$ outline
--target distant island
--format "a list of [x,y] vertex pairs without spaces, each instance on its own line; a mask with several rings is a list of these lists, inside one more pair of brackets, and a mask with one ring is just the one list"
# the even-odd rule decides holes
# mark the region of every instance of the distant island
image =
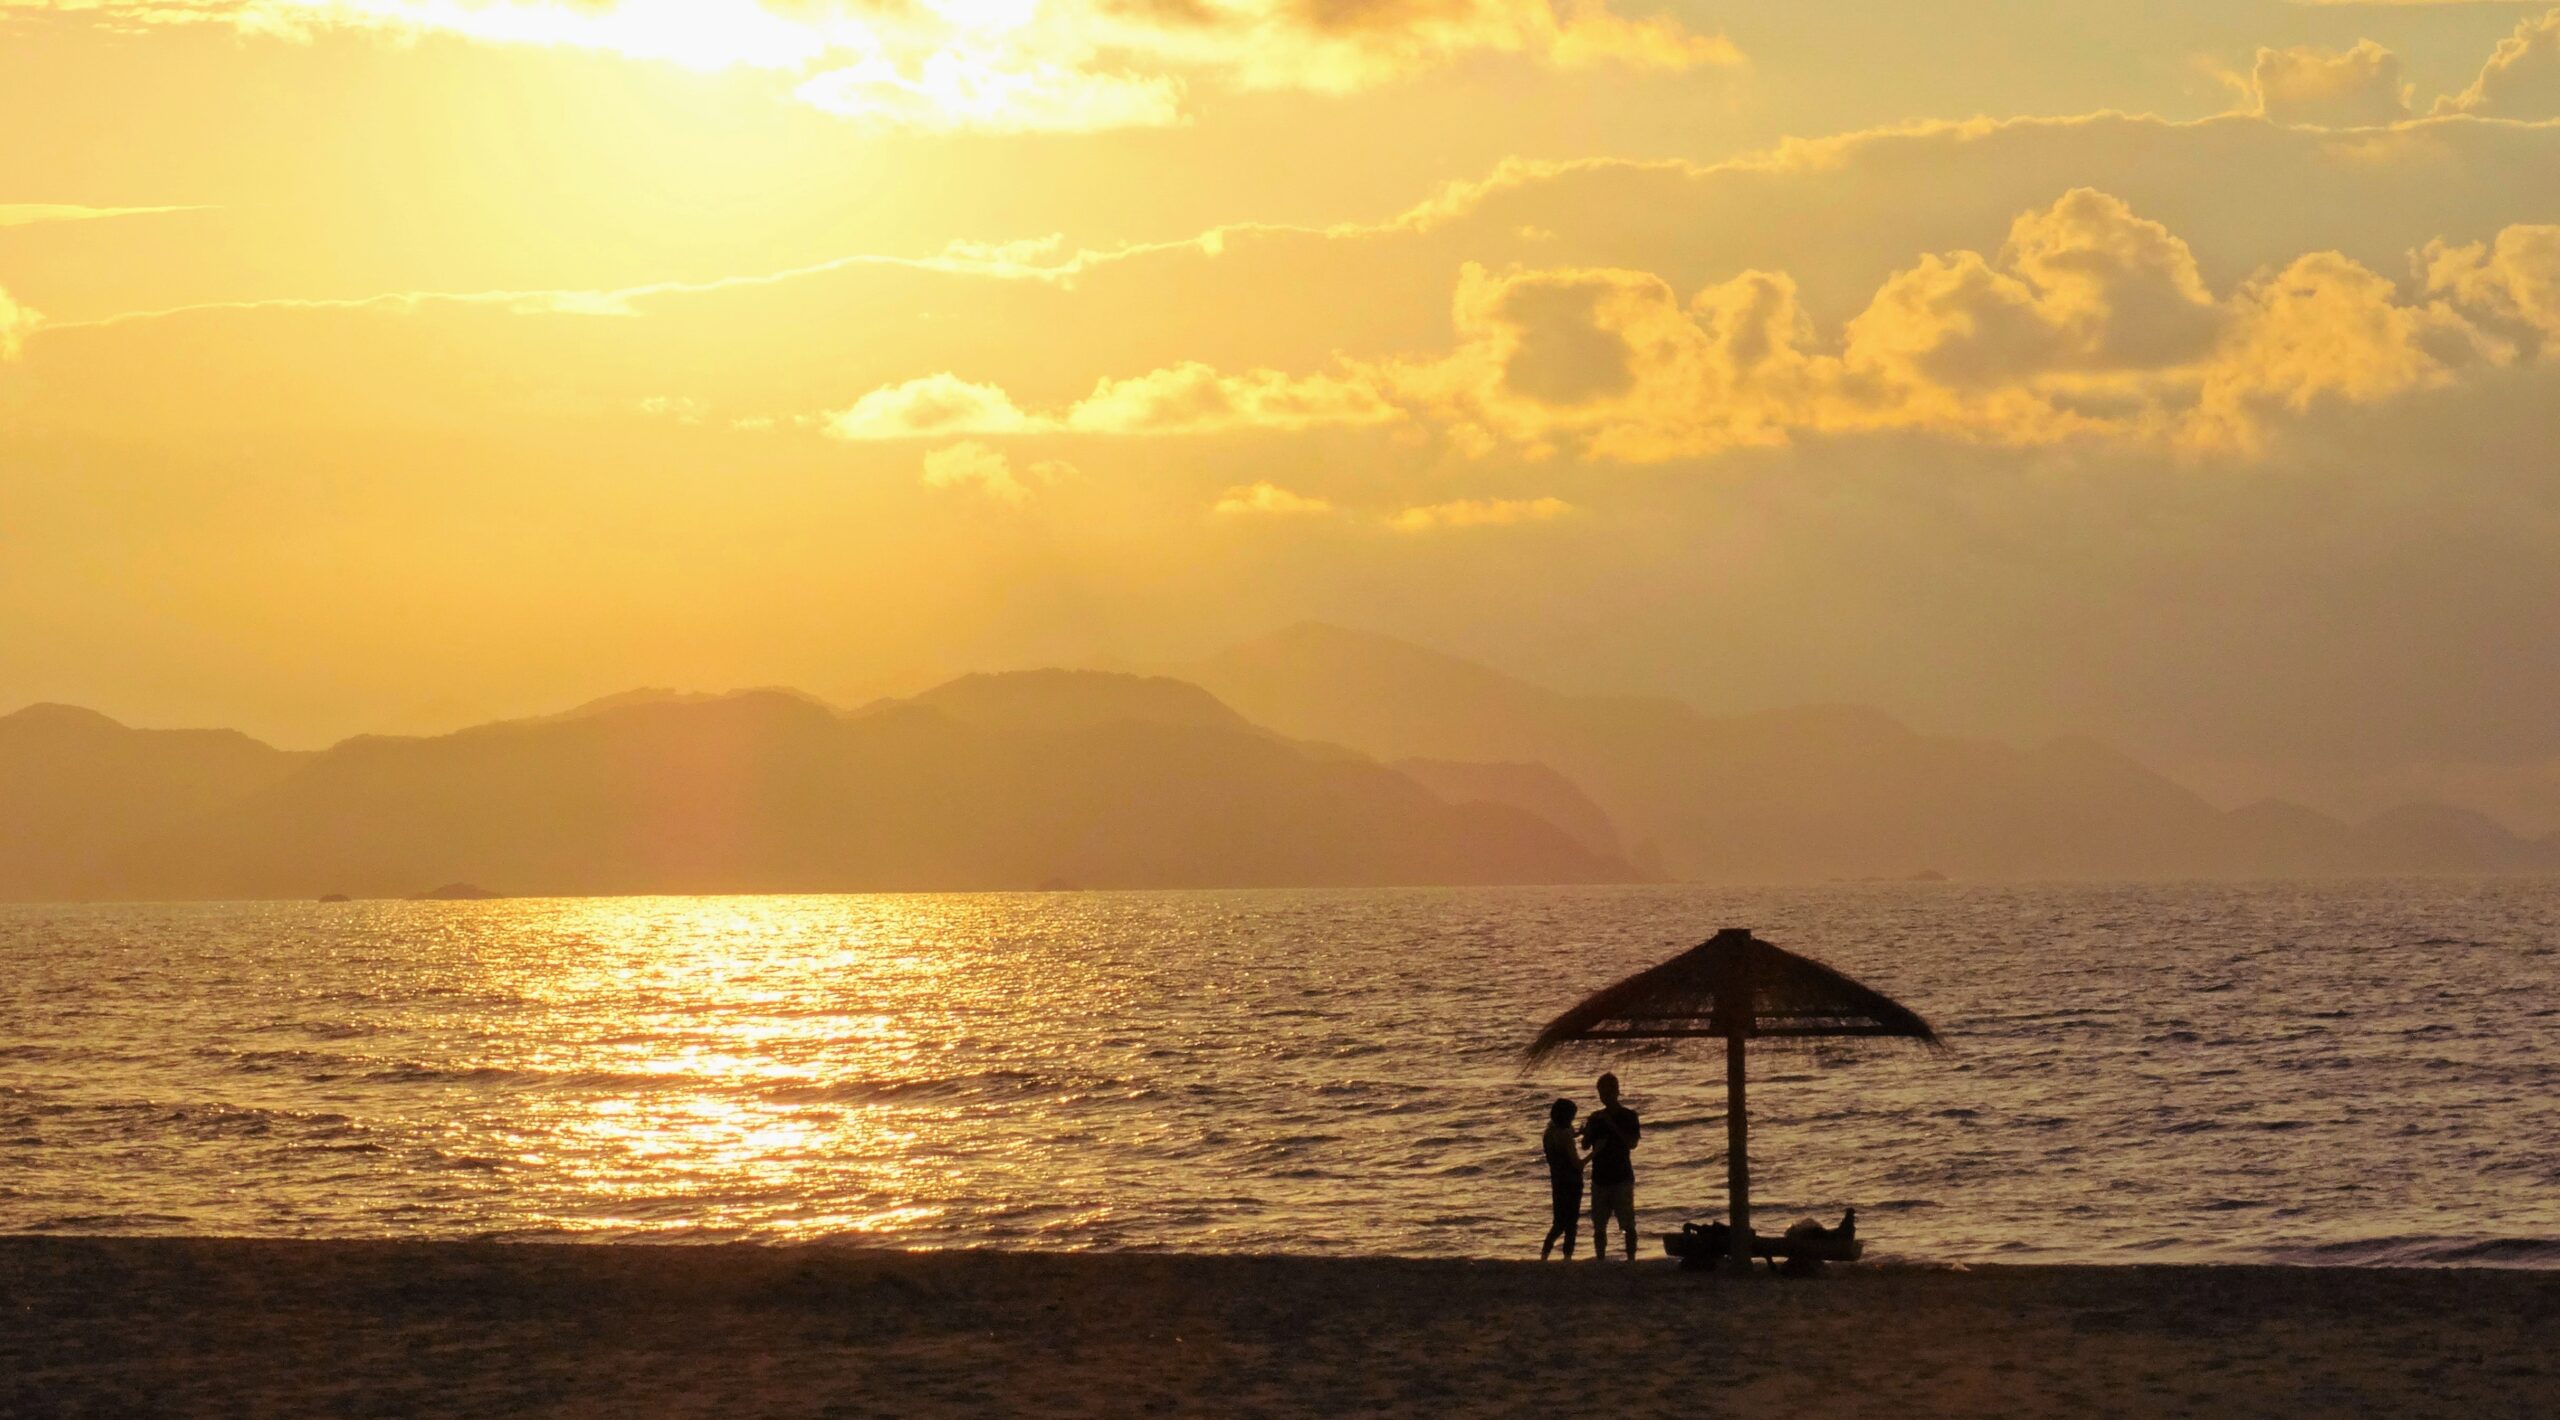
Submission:
[[322,751],[282,751],[232,731],[131,729],[95,711],[43,704],[0,717],[0,900],[266,897],[483,900],[491,882],[536,895],[1592,883],[1671,879],[1730,883],[2292,876],[2560,871],[2560,838],[2528,839],[2466,810],[2414,804],[2356,824],[2281,802],[2226,812],[2120,753],[2081,739],[2030,749],[1920,734],[1875,711],[1830,706],[1719,718],[1667,698],[1571,696],[1382,636],[1309,624],[1155,676],[1056,669],[963,677],[920,694],[842,710],[793,691],[623,693],[557,714],[428,737],[359,736]]

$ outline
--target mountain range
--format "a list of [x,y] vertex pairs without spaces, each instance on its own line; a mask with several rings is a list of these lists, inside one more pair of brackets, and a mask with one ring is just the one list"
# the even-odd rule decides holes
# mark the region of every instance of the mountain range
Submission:
[[1669,699],[1566,694],[1383,636],[1306,624],[1161,675],[1051,669],[969,677],[844,711],[794,691],[626,692],[561,713],[425,737],[360,736],[321,751],[284,751],[229,730],[134,730],[92,710],[40,704],[0,718],[0,899],[367,896],[580,894],[1600,882],[1664,877],[1724,882],[1945,875],[1992,879],[2535,871],[2560,868],[2560,841],[2524,839],[2476,813],[2417,804],[2356,824],[2274,802],[2225,812],[2123,755],[2083,739],[2028,749],[1918,733],[1877,712],[1836,706],[1718,717]]
[[2123,754],[2089,739],[2066,738],[2032,749],[1920,733],[1875,710],[1827,705],[1718,717],[1669,698],[1565,694],[1384,636],[1309,623],[1238,646],[1178,672],[1255,721],[1285,734],[1342,744],[1375,756],[1541,764],[1578,788],[1611,817],[1637,862],[1674,878],[1722,883],[1932,875],[1998,879],[2248,877],[2405,873],[2470,873],[2560,870],[2560,836],[2527,840],[2480,814],[2439,805],[2410,805],[2352,825],[2304,806],[2270,801],[2227,812]]

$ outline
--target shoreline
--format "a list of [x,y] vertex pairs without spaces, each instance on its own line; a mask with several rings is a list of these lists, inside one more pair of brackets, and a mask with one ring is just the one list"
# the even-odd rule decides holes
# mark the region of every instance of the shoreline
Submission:
[[0,1415],[112,1413],[706,1415],[1546,1414],[2249,1415],[2276,1414],[2535,1415],[2560,1388],[2560,1271],[2450,1267],[2314,1267],[2243,1264],[1836,1266],[1819,1279],[1686,1274],[1660,1260],[1598,1264],[1182,1253],[890,1252],[832,1243],[443,1242],[9,1235],[0,1248]]

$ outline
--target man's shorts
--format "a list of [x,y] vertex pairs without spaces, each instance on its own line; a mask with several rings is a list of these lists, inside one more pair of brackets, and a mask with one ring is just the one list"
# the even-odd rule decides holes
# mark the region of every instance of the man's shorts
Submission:
[[1634,1206],[1634,1182],[1630,1179],[1605,1183],[1595,1180],[1591,1186],[1591,1216],[1596,1227],[1605,1227],[1608,1219],[1614,1217],[1627,1235],[1632,1236],[1636,1229]]

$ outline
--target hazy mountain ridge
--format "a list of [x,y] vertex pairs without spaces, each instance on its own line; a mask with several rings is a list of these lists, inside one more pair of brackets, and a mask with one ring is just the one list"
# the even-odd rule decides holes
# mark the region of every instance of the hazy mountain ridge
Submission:
[[0,899],[93,891],[99,860],[122,844],[168,829],[281,781],[310,758],[307,754],[280,750],[229,730],[134,730],[94,711],[59,705],[35,705],[0,718]]
[[[1300,746],[1247,722],[1194,685],[1047,671],[1023,677],[969,677],[914,698],[839,712],[794,692],[612,697],[566,715],[488,724],[436,737],[358,736],[319,753],[287,754],[235,735],[130,730],[87,712],[29,711],[0,719],[0,893],[15,897],[405,896],[440,882],[471,882],[509,895],[1086,887],[1363,885],[1621,880],[1632,870],[1523,809],[1494,803],[1453,805],[1391,769],[1321,746]],[[72,852],[36,852],[57,823],[99,821]],[[225,776],[172,751],[190,746],[244,767]]]
[[1428,759],[1399,759],[1389,765],[1451,803],[1501,803],[1523,809],[1567,831],[1586,848],[1601,856],[1618,857],[1627,851],[1616,828],[1604,810],[1575,783],[1546,765],[1535,763],[1477,762]]
[[0,718],[0,897],[404,896],[440,882],[472,882],[507,894],[1187,886],[1289,886],[1621,880],[1662,876],[1732,882],[1945,874],[1984,879],[2512,872],[2560,870],[2560,836],[2526,840],[2476,812],[2409,805],[2355,824],[2274,800],[2226,812],[2116,750],[2076,737],[2029,749],[1920,733],[1875,710],[1834,705],[1719,717],[1662,697],[1569,695],[1382,636],[1308,624],[1236,647],[1176,677],[1052,670],[964,676],[915,695],[839,710],[797,691],[625,692],[560,713],[424,737],[358,736],[316,753],[277,750],[232,731],[133,731],[93,711],[40,705]]
[[1926,871],[1993,879],[2217,877],[2560,870],[2560,838],[2526,840],[2479,814],[2431,805],[2408,806],[2353,825],[2298,805],[2272,803],[2226,812],[2113,748],[2076,736],[2031,749],[1920,733],[1875,710],[1827,705],[1722,717],[1662,697],[1569,695],[1394,639],[1310,622],[1230,649],[1181,671],[1251,718],[1284,734],[1339,742],[1378,757],[1539,762],[1590,794],[1629,840],[1657,847],[1672,877],[1734,882],[1904,876]]

